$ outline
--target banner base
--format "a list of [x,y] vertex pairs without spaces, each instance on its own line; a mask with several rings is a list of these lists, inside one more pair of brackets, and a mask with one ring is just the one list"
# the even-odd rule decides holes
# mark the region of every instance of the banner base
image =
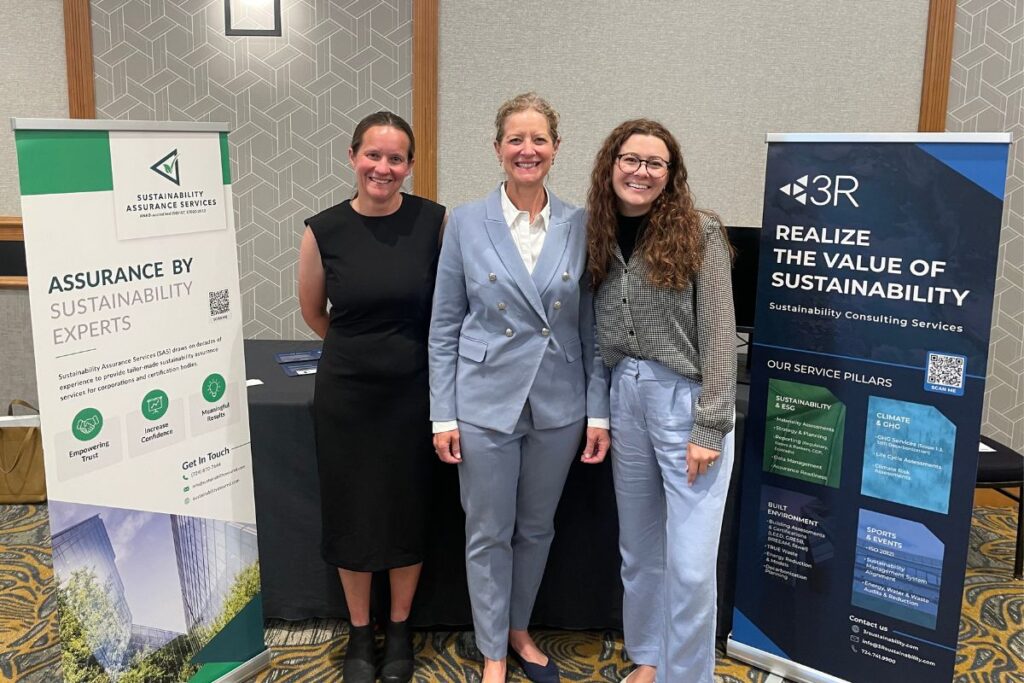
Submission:
[[726,652],[728,656],[755,666],[763,670],[797,683],[851,683],[845,679],[841,679],[820,671],[736,641],[730,637],[727,641]]
[[271,653],[269,647],[229,672],[210,683],[242,683],[269,666],[271,658]]

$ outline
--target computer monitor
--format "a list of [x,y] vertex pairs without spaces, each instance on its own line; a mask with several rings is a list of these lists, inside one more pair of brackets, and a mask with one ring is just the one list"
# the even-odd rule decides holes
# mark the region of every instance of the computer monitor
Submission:
[[748,333],[753,332],[757,289],[759,254],[761,231],[759,227],[728,226],[727,231],[729,240],[736,252],[732,270],[732,291],[737,331]]

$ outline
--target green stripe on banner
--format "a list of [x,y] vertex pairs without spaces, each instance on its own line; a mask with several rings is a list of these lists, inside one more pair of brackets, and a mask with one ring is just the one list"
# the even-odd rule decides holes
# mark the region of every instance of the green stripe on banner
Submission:
[[113,189],[108,131],[80,130],[15,130],[21,195],[59,194],[83,192],[109,191]]
[[220,132],[220,139],[221,161],[223,184],[227,185],[231,184],[230,157],[229,153],[228,136],[227,132]]
[[214,663],[204,664],[195,675],[190,678],[188,683],[207,683],[214,681],[239,667],[244,662],[220,662]]

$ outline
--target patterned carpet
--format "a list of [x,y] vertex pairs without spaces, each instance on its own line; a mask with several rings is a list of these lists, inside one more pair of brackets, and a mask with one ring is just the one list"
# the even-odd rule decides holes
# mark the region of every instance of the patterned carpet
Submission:
[[[1016,519],[1014,510],[1003,508],[976,508],[972,530],[954,683],[1015,683],[1024,681],[1024,585],[1011,579]],[[48,546],[49,532],[45,506],[0,506],[0,680],[22,683],[41,683],[59,680],[53,585]],[[271,667],[254,678],[255,683],[307,683],[339,680],[340,657],[347,637],[345,627],[341,622],[318,620],[302,622],[267,622],[267,641],[272,653]],[[617,682],[631,667],[623,657],[621,632],[552,632],[535,633],[538,643],[557,660],[566,681]],[[458,683],[479,681],[479,657],[470,632],[433,632],[416,634],[417,683]],[[723,683],[762,683],[768,675],[727,658],[719,657],[715,678]],[[509,681],[526,681],[517,666],[511,665]]]

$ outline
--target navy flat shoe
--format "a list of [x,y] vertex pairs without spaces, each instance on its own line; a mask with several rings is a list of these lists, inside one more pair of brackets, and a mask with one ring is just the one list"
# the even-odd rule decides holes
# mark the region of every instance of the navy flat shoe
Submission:
[[511,656],[519,665],[523,670],[529,680],[533,683],[560,683],[559,670],[553,659],[549,656],[547,665],[541,665],[527,661],[518,654],[511,646],[508,651]]

